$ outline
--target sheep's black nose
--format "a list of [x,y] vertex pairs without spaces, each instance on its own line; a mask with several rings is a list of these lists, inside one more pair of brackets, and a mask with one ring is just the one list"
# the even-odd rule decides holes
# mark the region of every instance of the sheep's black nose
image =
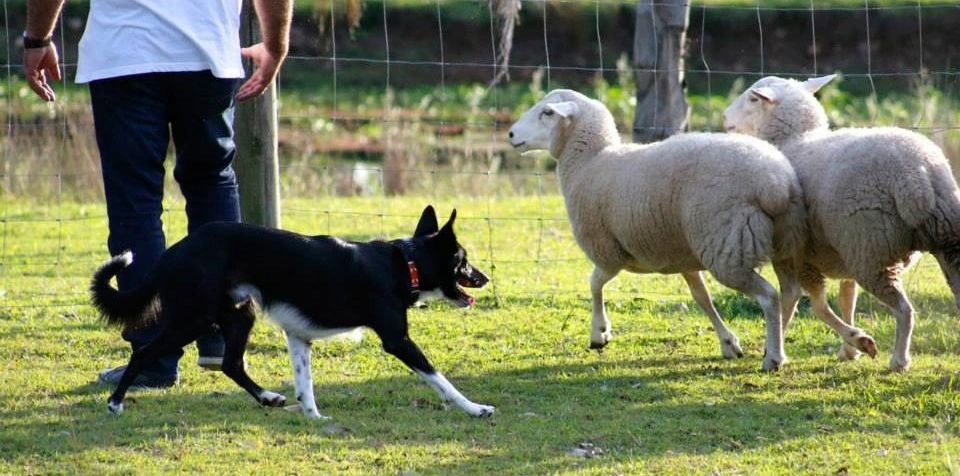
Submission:
[[508,134],[508,136],[511,140],[514,136],[514,134],[511,130]]

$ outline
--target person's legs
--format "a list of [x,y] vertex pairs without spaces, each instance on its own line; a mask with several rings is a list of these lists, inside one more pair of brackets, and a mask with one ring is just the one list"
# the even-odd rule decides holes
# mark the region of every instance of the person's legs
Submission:
[[[208,71],[195,72],[175,73],[172,83],[174,92],[170,97],[171,115],[171,126],[176,154],[174,176],[186,201],[186,212],[188,220],[188,234],[207,223],[219,221],[240,222],[239,198],[236,177],[231,165],[235,155],[235,147],[233,138],[234,96],[237,80],[216,78]],[[223,337],[218,333],[212,332],[198,338],[199,365],[210,368],[219,368],[224,349]]]
[[[94,81],[89,84],[97,143],[101,159],[109,225],[108,249],[112,256],[130,249],[134,254],[134,262],[117,276],[118,286],[121,292],[139,286],[165,249],[165,240],[161,221],[165,156],[169,140],[167,104],[163,97],[163,81],[158,75],[146,74]],[[143,373],[165,381],[176,377],[178,361],[183,352],[179,350],[163,356]],[[139,329],[124,331],[122,335],[135,350],[146,345],[160,333],[161,323],[156,323]],[[112,378],[101,376],[108,382]]]

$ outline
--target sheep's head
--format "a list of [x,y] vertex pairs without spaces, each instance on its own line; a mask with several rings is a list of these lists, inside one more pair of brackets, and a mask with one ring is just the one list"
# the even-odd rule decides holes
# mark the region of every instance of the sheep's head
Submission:
[[594,134],[600,142],[612,135],[619,139],[613,119],[608,110],[600,103],[572,90],[557,89],[552,91],[530,109],[509,129],[509,141],[512,146],[522,152],[538,150],[549,150],[554,157],[559,158],[569,141],[571,132],[579,124],[588,129],[594,129]]
[[724,128],[729,132],[737,132],[775,141],[791,135],[826,126],[826,114],[813,94],[833,79],[837,75],[829,75],[800,82],[795,80],[771,76],[760,79],[738,97],[733,102],[724,112]]

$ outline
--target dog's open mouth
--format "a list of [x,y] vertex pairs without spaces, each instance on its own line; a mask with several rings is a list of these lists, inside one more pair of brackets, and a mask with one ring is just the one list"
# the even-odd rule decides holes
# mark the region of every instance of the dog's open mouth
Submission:
[[475,298],[469,294],[459,285],[456,286],[457,297],[455,301],[458,306],[459,307],[463,308],[472,306],[475,302]]
[[487,279],[470,275],[469,277],[459,277],[457,280],[456,286],[457,297],[456,301],[459,307],[467,307],[472,306],[475,302],[475,298],[468,293],[462,288],[481,288],[486,284]]

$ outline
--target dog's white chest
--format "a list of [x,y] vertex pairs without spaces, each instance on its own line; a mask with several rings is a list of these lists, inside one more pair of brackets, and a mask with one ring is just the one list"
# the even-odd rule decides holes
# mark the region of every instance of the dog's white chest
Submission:
[[262,309],[268,318],[276,323],[287,333],[308,341],[326,338],[342,334],[353,333],[354,340],[359,340],[361,328],[355,327],[329,328],[315,325],[294,306],[284,302],[276,302]]

